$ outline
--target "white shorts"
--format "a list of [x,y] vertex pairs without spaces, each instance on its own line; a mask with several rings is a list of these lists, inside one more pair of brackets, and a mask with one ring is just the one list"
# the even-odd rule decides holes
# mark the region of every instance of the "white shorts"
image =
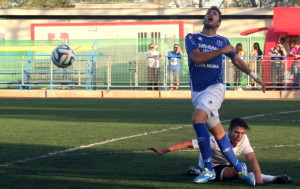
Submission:
[[192,92],[192,104],[194,105],[195,109],[199,109],[203,110],[207,113],[208,117],[208,119],[214,116],[219,116],[218,110],[219,110],[224,99],[225,93],[225,85],[221,83],[217,84],[210,86],[203,91],[199,92]]

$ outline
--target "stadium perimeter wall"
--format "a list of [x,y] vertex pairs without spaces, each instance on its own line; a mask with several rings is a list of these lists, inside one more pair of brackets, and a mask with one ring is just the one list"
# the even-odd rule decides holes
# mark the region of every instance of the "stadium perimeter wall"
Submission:
[[[86,23],[107,22],[111,23],[134,22],[168,21],[176,21],[181,20],[194,22],[194,32],[200,32],[203,26],[202,22],[207,9],[191,8],[125,8],[119,7],[121,8],[72,8],[64,9],[60,8],[54,9],[33,9],[28,8],[12,9],[0,9],[0,39],[9,40],[30,40],[32,33],[31,25],[34,24],[49,23],[47,24],[56,23]],[[228,37],[240,37],[240,33],[246,30],[254,28],[269,27],[272,23],[273,9],[247,8],[227,8],[222,10],[223,16],[222,25],[218,31],[218,34]],[[251,36],[264,36],[264,32],[257,32]],[[152,31],[156,31],[154,27]]]
[[[0,90],[0,98],[183,98],[190,99],[190,90],[174,91],[140,91],[116,90],[46,90]],[[300,91],[267,91],[265,94],[260,91],[226,91],[225,99],[300,99]]]

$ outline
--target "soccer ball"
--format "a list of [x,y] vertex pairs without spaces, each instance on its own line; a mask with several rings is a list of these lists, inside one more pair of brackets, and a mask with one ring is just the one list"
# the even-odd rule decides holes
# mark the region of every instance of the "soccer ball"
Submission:
[[75,59],[75,55],[72,49],[67,45],[60,45],[56,47],[52,52],[51,58],[53,63],[57,66],[61,68],[65,68],[71,66]]

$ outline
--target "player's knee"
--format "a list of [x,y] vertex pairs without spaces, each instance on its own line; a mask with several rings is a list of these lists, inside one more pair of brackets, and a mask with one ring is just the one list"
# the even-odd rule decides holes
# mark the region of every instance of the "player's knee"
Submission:
[[207,121],[206,124],[210,130],[214,128],[219,124],[220,124],[220,121],[219,116],[214,116],[210,117]]
[[205,123],[206,121],[206,119],[201,118],[197,117],[195,118],[193,118],[192,121],[193,124],[201,123]]
[[234,168],[228,167],[227,167],[223,169],[220,176],[222,181],[229,179],[237,178],[235,177],[238,175]]
[[194,113],[192,119],[193,124],[201,123],[205,123],[207,121],[208,117],[206,112],[200,109],[196,109]]

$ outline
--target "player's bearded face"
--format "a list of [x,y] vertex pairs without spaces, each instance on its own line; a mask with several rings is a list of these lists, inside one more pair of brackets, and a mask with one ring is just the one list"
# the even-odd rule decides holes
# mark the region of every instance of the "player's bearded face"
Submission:
[[244,136],[246,131],[243,127],[238,126],[236,127],[232,130],[229,130],[229,135],[230,141],[233,146],[235,146],[242,140]]
[[218,12],[217,14],[215,11],[211,11],[207,13],[204,19],[204,28],[209,29],[217,29],[220,25]]

